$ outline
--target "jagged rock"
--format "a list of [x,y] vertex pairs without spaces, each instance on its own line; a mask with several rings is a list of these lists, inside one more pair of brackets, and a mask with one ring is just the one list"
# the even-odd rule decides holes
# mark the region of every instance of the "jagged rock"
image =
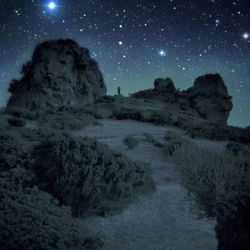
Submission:
[[196,79],[193,87],[189,88],[186,92],[188,93],[188,98],[191,106],[204,118],[214,123],[222,125],[226,125],[231,110],[233,106],[231,98],[233,97],[229,96],[227,88],[223,80],[219,74],[206,74],[208,75],[201,76]]
[[174,93],[176,92],[176,88],[175,88],[173,80],[170,78],[163,79],[161,78],[157,78],[154,83],[154,88],[155,86],[154,90],[157,91],[163,91],[169,93]]
[[233,97],[229,96],[227,88],[223,80],[219,74],[208,74],[197,78],[194,83],[194,86],[185,91],[177,91],[171,78],[161,79],[163,78],[157,78],[154,83],[155,88],[137,92],[131,95],[136,98],[155,99],[163,101],[169,103],[175,103],[182,110],[188,110],[192,111],[202,118],[207,120],[210,122],[221,125],[226,125],[231,110],[233,106],[231,98]]
[[68,106],[75,107],[93,101],[97,98],[106,94],[106,88],[102,74],[99,69],[97,62],[90,57],[90,52],[85,48],[81,48],[74,40],[53,40],[39,44],[36,48],[33,54],[32,60],[23,66],[22,71],[24,76],[19,80],[14,80],[11,84],[9,90],[12,95],[8,102],[7,109],[15,107],[27,109],[31,111],[45,109],[51,109],[63,106]]
[[136,98],[156,99],[161,100],[167,102],[174,102],[175,100],[176,88],[175,88],[173,80],[170,78],[162,79],[164,78],[157,78],[154,83],[154,89],[150,89],[137,92],[131,95]]

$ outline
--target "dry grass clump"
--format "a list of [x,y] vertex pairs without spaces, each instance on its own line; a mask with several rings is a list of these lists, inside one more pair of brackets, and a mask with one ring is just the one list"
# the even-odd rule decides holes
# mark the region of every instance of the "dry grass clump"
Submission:
[[167,142],[167,143],[163,145],[163,151],[166,156],[172,156],[174,153],[178,148],[186,146],[187,148],[190,143],[187,139],[183,138],[180,134],[174,131],[167,131],[164,137],[164,138]]
[[137,140],[132,136],[129,135],[127,136],[123,139],[123,143],[129,148],[127,149],[133,149],[138,146],[139,143],[138,140]]
[[148,133],[143,133],[144,137],[145,137],[145,141],[149,142],[150,143],[151,143],[156,147],[162,148],[163,146],[164,145],[157,140],[156,139],[154,136]]
[[86,113],[81,109],[72,109],[64,107],[63,107],[55,111],[49,111],[40,116],[37,121],[38,121],[38,126],[41,127],[46,127],[49,129],[65,130],[82,129],[92,121],[94,120],[94,118],[92,114]]
[[176,164],[176,166],[181,175],[184,184],[197,202],[206,212],[210,216],[214,216],[223,210],[225,212],[235,208],[234,205],[238,202],[241,197],[245,197],[249,195],[250,187],[250,154],[243,152],[238,152],[237,154],[233,154],[229,151],[224,151],[221,155],[204,147],[199,147],[193,144],[184,142],[186,143],[178,143],[172,152],[171,158]]
[[218,250],[232,250],[237,249],[246,250],[250,249],[250,216],[249,212],[250,206],[250,151],[249,147],[239,144],[231,143],[227,145],[223,153],[218,153],[205,147],[201,147],[186,141],[184,143],[182,138],[181,140],[175,140],[164,147],[166,157],[174,162],[179,173],[183,184],[187,189],[192,197],[195,201],[203,215],[216,218],[217,224],[215,229],[218,242]]

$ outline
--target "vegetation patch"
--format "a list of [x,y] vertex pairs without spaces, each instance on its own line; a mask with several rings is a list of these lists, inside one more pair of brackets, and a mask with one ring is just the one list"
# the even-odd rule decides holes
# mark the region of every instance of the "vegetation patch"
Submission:
[[37,121],[38,121],[38,126],[41,127],[47,127],[48,129],[67,130],[82,129],[92,121],[94,120],[94,118],[92,114],[86,113],[81,109],[72,109],[64,107],[63,107],[55,111],[49,111],[39,117]]
[[[204,211],[206,216],[217,218],[216,234],[219,241],[219,249],[249,249],[250,245],[250,235],[249,233],[250,217],[248,212],[250,208],[250,152],[248,148],[237,145],[229,144],[222,153],[217,153],[206,148],[197,146],[191,143],[180,141],[172,142],[172,150],[164,151],[167,157],[175,163],[184,185],[190,193],[192,198],[196,201],[197,205]],[[165,146],[169,149],[169,145]]]
[[145,141],[149,142],[150,143],[151,143],[156,147],[162,148],[163,146],[164,145],[157,140],[156,139],[154,136],[148,133],[143,133],[144,137],[145,137]]
[[127,135],[129,136],[127,136],[123,139],[123,143],[129,148],[127,149],[133,149],[138,146],[139,143],[138,140],[137,141],[134,137]]
[[131,162],[126,158],[112,152],[106,147],[99,144],[89,139],[80,139],[61,134],[62,135],[50,135],[39,145],[35,149],[33,153],[33,168],[37,178],[37,183],[41,189],[50,193],[59,200],[62,204],[71,206],[75,216],[86,216],[92,214],[97,214],[106,215],[119,210],[125,207],[139,194],[146,193],[154,190],[154,185],[150,170],[144,167],[141,167]]
[[164,139],[168,142],[162,146],[163,150],[163,151],[166,156],[173,156],[174,153],[178,148],[183,147],[189,147],[187,146],[191,143],[186,139],[181,136],[181,135],[174,131],[167,131],[164,137]]
[[126,158],[91,140],[70,137],[61,131],[52,130],[46,127],[34,129],[6,126],[0,128],[0,238],[1,249],[73,249],[98,249],[102,245],[98,239],[85,239],[83,234],[79,230],[76,220],[71,217],[71,210],[74,216],[86,216],[95,214],[106,215],[119,211],[124,208],[139,195],[151,192],[155,189],[154,183],[149,169],[131,162]]
[[40,191],[37,187],[27,185],[33,177],[30,172],[20,167],[7,171],[0,171],[0,241],[1,249],[6,250],[26,249],[29,250],[35,249],[44,250],[66,250],[70,249],[75,250],[96,249],[101,249],[102,243],[100,240],[92,238],[84,238],[83,232],[81,231],[77,221],[72,219],[71,215],[71,211],[69,207],[60,206],[58,201],[47,193]]

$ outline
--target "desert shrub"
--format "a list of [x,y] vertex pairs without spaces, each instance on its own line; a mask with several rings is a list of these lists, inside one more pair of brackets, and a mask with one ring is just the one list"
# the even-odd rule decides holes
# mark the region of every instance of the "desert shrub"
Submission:
[[182,136],[177,132],[176,131],[168,130],[165,135],[164,138],[166,141],[171,142],[179,140],[183,140],[182,141],[184,140]]
[[71,206],[75,216],[83,216],[91,214],[98,214],[105,215],[121,209],[127,205],[138,193],[146,193],[154,189],[153,180],[148,169],[135,164],[118,154],[112,153],[108,148],[88,139],[73,138],[66,135],[56,136],[52,135],[45,139],[44,142],[37,146],[33,153],[33,168],[37,177],[37,182],[40,188],[54,195],[61,203]]
[[162,148],[163,146],[163,144],[156,140],[156,138],[152,135],[148,133],[143,133],[144,137],[145,137],[145,141],[146,141],[153,144],[155,147],[159,147]]
[[249,147],[242,144],[231,142],[227,144],[225,150],[234,155],[242,154],[242,153],[246,154],[250,154],[250,149]]
[[216,233],[219,243],[218,250],[232,250],[237,249],[246,250],[250,248],[250,218],[249,214],[250,204],[250,155],[247,148],[230,144],[226,148],[224,152],[220,154],[203,147],[199,147],[190,143],[191,144],[179,146],[175,149],[170,159],[174,161],[179,172],[184,185],[190,193],[192,198],[196,201],[196,203],[201,209],[201,211],[205,211],[205,215],[211,217],[215,217],[217,221],[216,229]]
[[250,212],[249,214],[250,208],[250,198],[246,198],[243,202],[239,202],[236,207],[235,211],[231,211],[231,214],[221,215],[217,216],[216,234],[218,241],[218,250],[233,250],[237,249],[242,250],[250,250]]
[[19,118],[10,118],[9,120],[8,118],[8,123],[10,126],[19,127],[23,127],[25,125],[25,121],[23,119]]
[[89,114],[85,113],[80,109],[67,108],[63,107],[55,111],[49,111],[40,116],[38,120],[38,125],[44,127],[46,127],[54,129],[64,130],[77,129],[81,129],[85,127],[89,122],[93,120],[93,116]]
[[163,151],[166,156],[172,156],[174,153],[178,148],[186,146],[187,148],[190,143],[187,139],[183,138],[181,135],[174,131],[167,131],[164,137],[164,139],[168,142],[164,144],[162,148],[163,148]]
[[234,203],[238,202],[238,198],[248,194],[250,187],[250,155],[244,153],[240,153],[236,155],[226,151],[221,154],[217,153],[206,148],[197,146],[190,143],[176,147],[172,155],[172,159],[176,164],[177,168],[181,175],[183,182],[189,191],[190,191],[197,202],[206,212],[210,216],[215,216],[220,211],[224,212],[229,211],[229,204],[231,205],[230,209],[234,209]]
[[14,168],[17,164],[23,167],[28,168],[31,160],[30,155],[31,157],[31,152],[33,147],[37,144],[46,136],[52,132],[46,129],[30,129],[14,127],[2,127],[0,130],[0,170]]
[[144,122],[145,120],[142,114],[142,112],[139,112],[141,111],[134,109],[123,108],[115,110],[113,115],[115,119],[120,120],[126,120],[128,119],[140,121]]
[[132,149],[138,146],[139,142],[138,144],[138,139],[137,141],[134,137],[130,136],[126,136],[123,140],[123,143],[129,148],[127,149]]
[[99,240],[89,238],[85,240],[83,236],[77,221],[72,219],[70,210],[68,207],[60,206],[57,200],[56,200],[47,193],[41,191],[36,187],[31,187],[27,185],[32,177],[31,173],[19,167],[18,167],[9,171],[0,171],[0,241],[1,249],[6,250],[24,249],[29,250],[35,249],[42,250],[58,249],[63,250],[73,249],[77,250],[84,249],[99,249],[103,245]]
[[18,133],[19,129],[13,129],[1,128],[0,131],[0,170],[13,168],[17,165],[27,166],[28,162],[28,150],[27,146],[20,137]]

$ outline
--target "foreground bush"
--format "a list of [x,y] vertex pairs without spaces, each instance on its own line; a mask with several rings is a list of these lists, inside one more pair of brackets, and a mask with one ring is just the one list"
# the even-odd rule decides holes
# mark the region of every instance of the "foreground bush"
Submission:
[[126,136],[123,140],[123,142],[126,146],[127,144],[128,149],[132,149],[138,146],[139,143],[138,142],[134,137],[130,136]]
[[9,171],[0,171],[0,245],[2,250],[13,250],[20,249],[31,250],[35,249],[40,250],[52,250],[56,249],[61,250],[70,250],[99,249],[103,245],[99,240],[91,239],[85,239],[80,230],[77,222],[72,219],[70,208],[59,206],[58,201],[46,193],[41,191],[36,187],[29,187],[28,184],[32,178],[32,174],[24,169],[18,167]]
[[175,162],[183,183],[197,203],[209,217],[216,217],[217,221],[216,232],[219,243],[219,250],[250,249],[250,219],[249,215],[250,203],[250,155],[249,151],[236,145],[229,145],[225,151],[221,154],[202,148],[190,143],[179,144],[173,150],[171,155],[167,154]]
[[104,215],[123,208],[140,193],[145,193],[154,190],[153,180],[149,170],[130,162],[125,158],[118,154],[110,152],[108,148],[88,139],[82,139],[72,138],[66,135],[52,135],[47,138],[34,150],[33,157],[33,168],[37,177],[37,182],[40,188],[50,193],[55,197],[63,204],[71,206],[75,216],[83,216],[91,214],[99,214]]
[[174,131],[167,131],[164,137],[164,139],[168,142],[162,146],[163,150],[163,151],[166,156],[172,156],[176,150],[180,148],[181,147],[188,147],[189,143],[190,144],[188,140],[182,137],[181,135]]
[[38,125],[43,127],[47,127],[50,129],[68,130],[75,129],[81,129],[83,128],[90,123],[93,119],[93,115],[91,114],[84,113],[84,111],[80,109],[77,109],[62,107],[55,111],[48,111],[46,112],[38,118]]

